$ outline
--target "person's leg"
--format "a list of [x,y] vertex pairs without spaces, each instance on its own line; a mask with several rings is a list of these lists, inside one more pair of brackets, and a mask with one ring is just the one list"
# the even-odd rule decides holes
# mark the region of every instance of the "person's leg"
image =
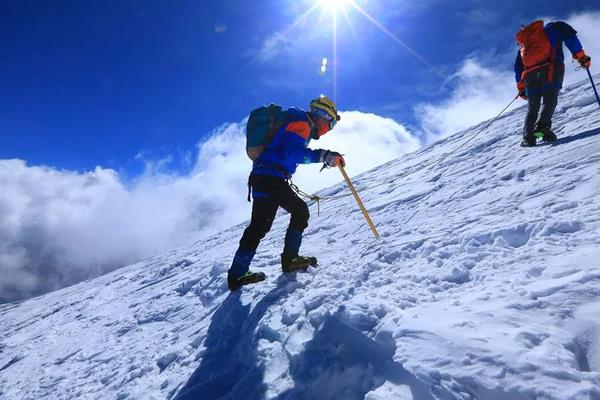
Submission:
[[536,139],[533,135],[535,128],[536,122],[538,119],[542,96],[542,87],[543,83],[546,79],[546,71],[542,69],[531,71],[525,78],[526,90],[526,94],[528,98],[528,110],[524,125],[522,134],[523,136],[523,143],[527,145],[532,146],[536,144]]
[[[262,195],[267,195],[274,205],[283,208],[292,215],[285,238],[285,243],[282,258],[282,267],[295,259],[299,259],[298,255],[302,240],[302,233],[308,225],[309,213],[308,207],[304,201],[297,196],[286,181],[281,178],[270,176],[257,176],[251,181],[255,197],[258,192]],[[306,265],[302,265],[305,269],[309,265],[316,265],[316,259],[312,258],[303,258]],[[269,224],[269,228],[273,221],[277,208],[275,207]]]
[[535,130],[536,122],[537,121],[540,108],[542,96],[538,88],[532,88],[532,90],[528,90],[528,112],[526,117],[524,126],[523,131],[523,137],[527,142],[531,144],[535,144],[535,138],[533,134]]
[[255,254],[257,248],[260,242],[271,228],[278,206],[276,202],[273,198],[254,199],[252,210],[252,215],[250,225],[246,228],[240,241],[239,247],[234,257],[231,267],[229,271],[229,275],[239,277],[247,273],[251,262]]
[[536,130],[544,133],[544,138],[546,139],[555,140],[556,138],[552,131],[552,119],[558,103],[558,99],[564,75],[564,69],[560,66],[555,69],[553,82],[546,84],[542,93],[543,101],[543,105],[539,120],[537,121]]
[[544,93],[543,98],[543,105],[539,120],[538,121],[535,128],[536,132],[542,132],[544,135],[544,139],[550,139],[550,141],[557,139],[552,130],[552,118],[557,106],[559,93],[559,91],[555,89],[553,90],[548,90]]
[[302,242],[303,231],[307,228],[310,215],[308,207],[306,203],[294,193],[287,183],[286,186],[282,188],[281,195],[279,199],[279,205],[291,214],[290,222],[286,233],[284,247],[281,257],[283,272],[292,272],[299,269],[305,269],[310,265],[316,265],[316,259],[313,257],[300,257],[299,253]]
[[283,253],[295,256],[299,255],[299,250],[301,245],[303,232],[308,225],[308,221],[310,216],[309,210],[307,204],[294,193],[290,189],[290,193],[280,204],[282,208],[283,208],[291,214],[290,222],[286,233]]

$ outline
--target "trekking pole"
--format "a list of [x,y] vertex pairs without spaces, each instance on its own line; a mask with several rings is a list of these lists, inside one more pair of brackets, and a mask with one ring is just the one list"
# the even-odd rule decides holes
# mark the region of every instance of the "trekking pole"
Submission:
[[379,240],[379,234],[369,215],[360,198],[354,187],[345,170],[343,166],[339,164],[339,168],[345,180],[362,212],[374,235]]
[[591,83],[593,89],[597,100],[600,107],[600,97],[598,94],[594,81],[589,68],[586,69]]

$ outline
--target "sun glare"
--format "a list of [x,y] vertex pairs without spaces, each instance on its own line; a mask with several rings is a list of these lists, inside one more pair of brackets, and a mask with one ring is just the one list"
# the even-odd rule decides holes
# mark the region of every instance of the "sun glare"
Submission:
[[326,15],[329,13],[332,21],[331,34],[332,32],[332,49],[331,58],[323,57],[318,73],[322,76],[332,73],[334,101],[337,101],[337,86],[338,46],[338,24],[340,14],[344,17],[349,27],[356,38],[356,34],[348,11],[356,11],[400,46],[426,66],[434,68],[427,60],[369,13],[360,5],[361,0],[304,0],[312,5],[302,14],[283,32],[277,34],[275,38],[282,39],[287,37],[290,32],[307,20],[317,9],[321,9],[321,16],[311,23],[321,25]]
[[344,10],[346,6],[350,3],[350,0],[318,0],[318,2],[322,8],[328,9],[329,10],[333,12]]

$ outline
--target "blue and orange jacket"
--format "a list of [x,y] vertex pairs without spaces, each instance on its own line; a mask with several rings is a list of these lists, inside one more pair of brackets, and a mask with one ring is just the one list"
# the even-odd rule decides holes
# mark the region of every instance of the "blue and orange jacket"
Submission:
[[[564,55],[562,43],[566,45],[573,55],[582,50],[582,46],[577,36],[577,32],[567,23],[559,21],[548,23],[544,28],[546,34],[550,42],[552,48],[556,49],[553,62],[556,65],[564,65]],[[520,52],[518,52],[514,67],[516,82],[519,82],[522,78],[524,67]],[[558,87],[562,86],[562,82],[557,82]]]
[[259,157],[254,161],[253,165],[252,174],[275,176],[285,179],[291,178],[299,164],[307,164],[320,162],[321,150],[312,150],[308,148],[311,138],[312,125],[306,112],[297,108],[292,108],[288,110],[288,117],[286,122],[275,134],[272,140],[265,148]]

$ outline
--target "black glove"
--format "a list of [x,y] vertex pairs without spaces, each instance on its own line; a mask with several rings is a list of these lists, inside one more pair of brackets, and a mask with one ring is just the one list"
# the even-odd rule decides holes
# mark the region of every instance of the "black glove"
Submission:
[[578,52],[572,56],[577,60],[581,67],[587,69],[591,67],[591,58],[586,54],[584,50],[582,50]]
[[345,168],[345,161],[343,157],[340,153],[327,150],[322,150],[320,160],[322,162],[329,167],[338,167],[336,166],[340,165]]
[[590,57],[586,55],[578,60],[578,61],[582,68],[590,68],[591,64],[591,59]]

